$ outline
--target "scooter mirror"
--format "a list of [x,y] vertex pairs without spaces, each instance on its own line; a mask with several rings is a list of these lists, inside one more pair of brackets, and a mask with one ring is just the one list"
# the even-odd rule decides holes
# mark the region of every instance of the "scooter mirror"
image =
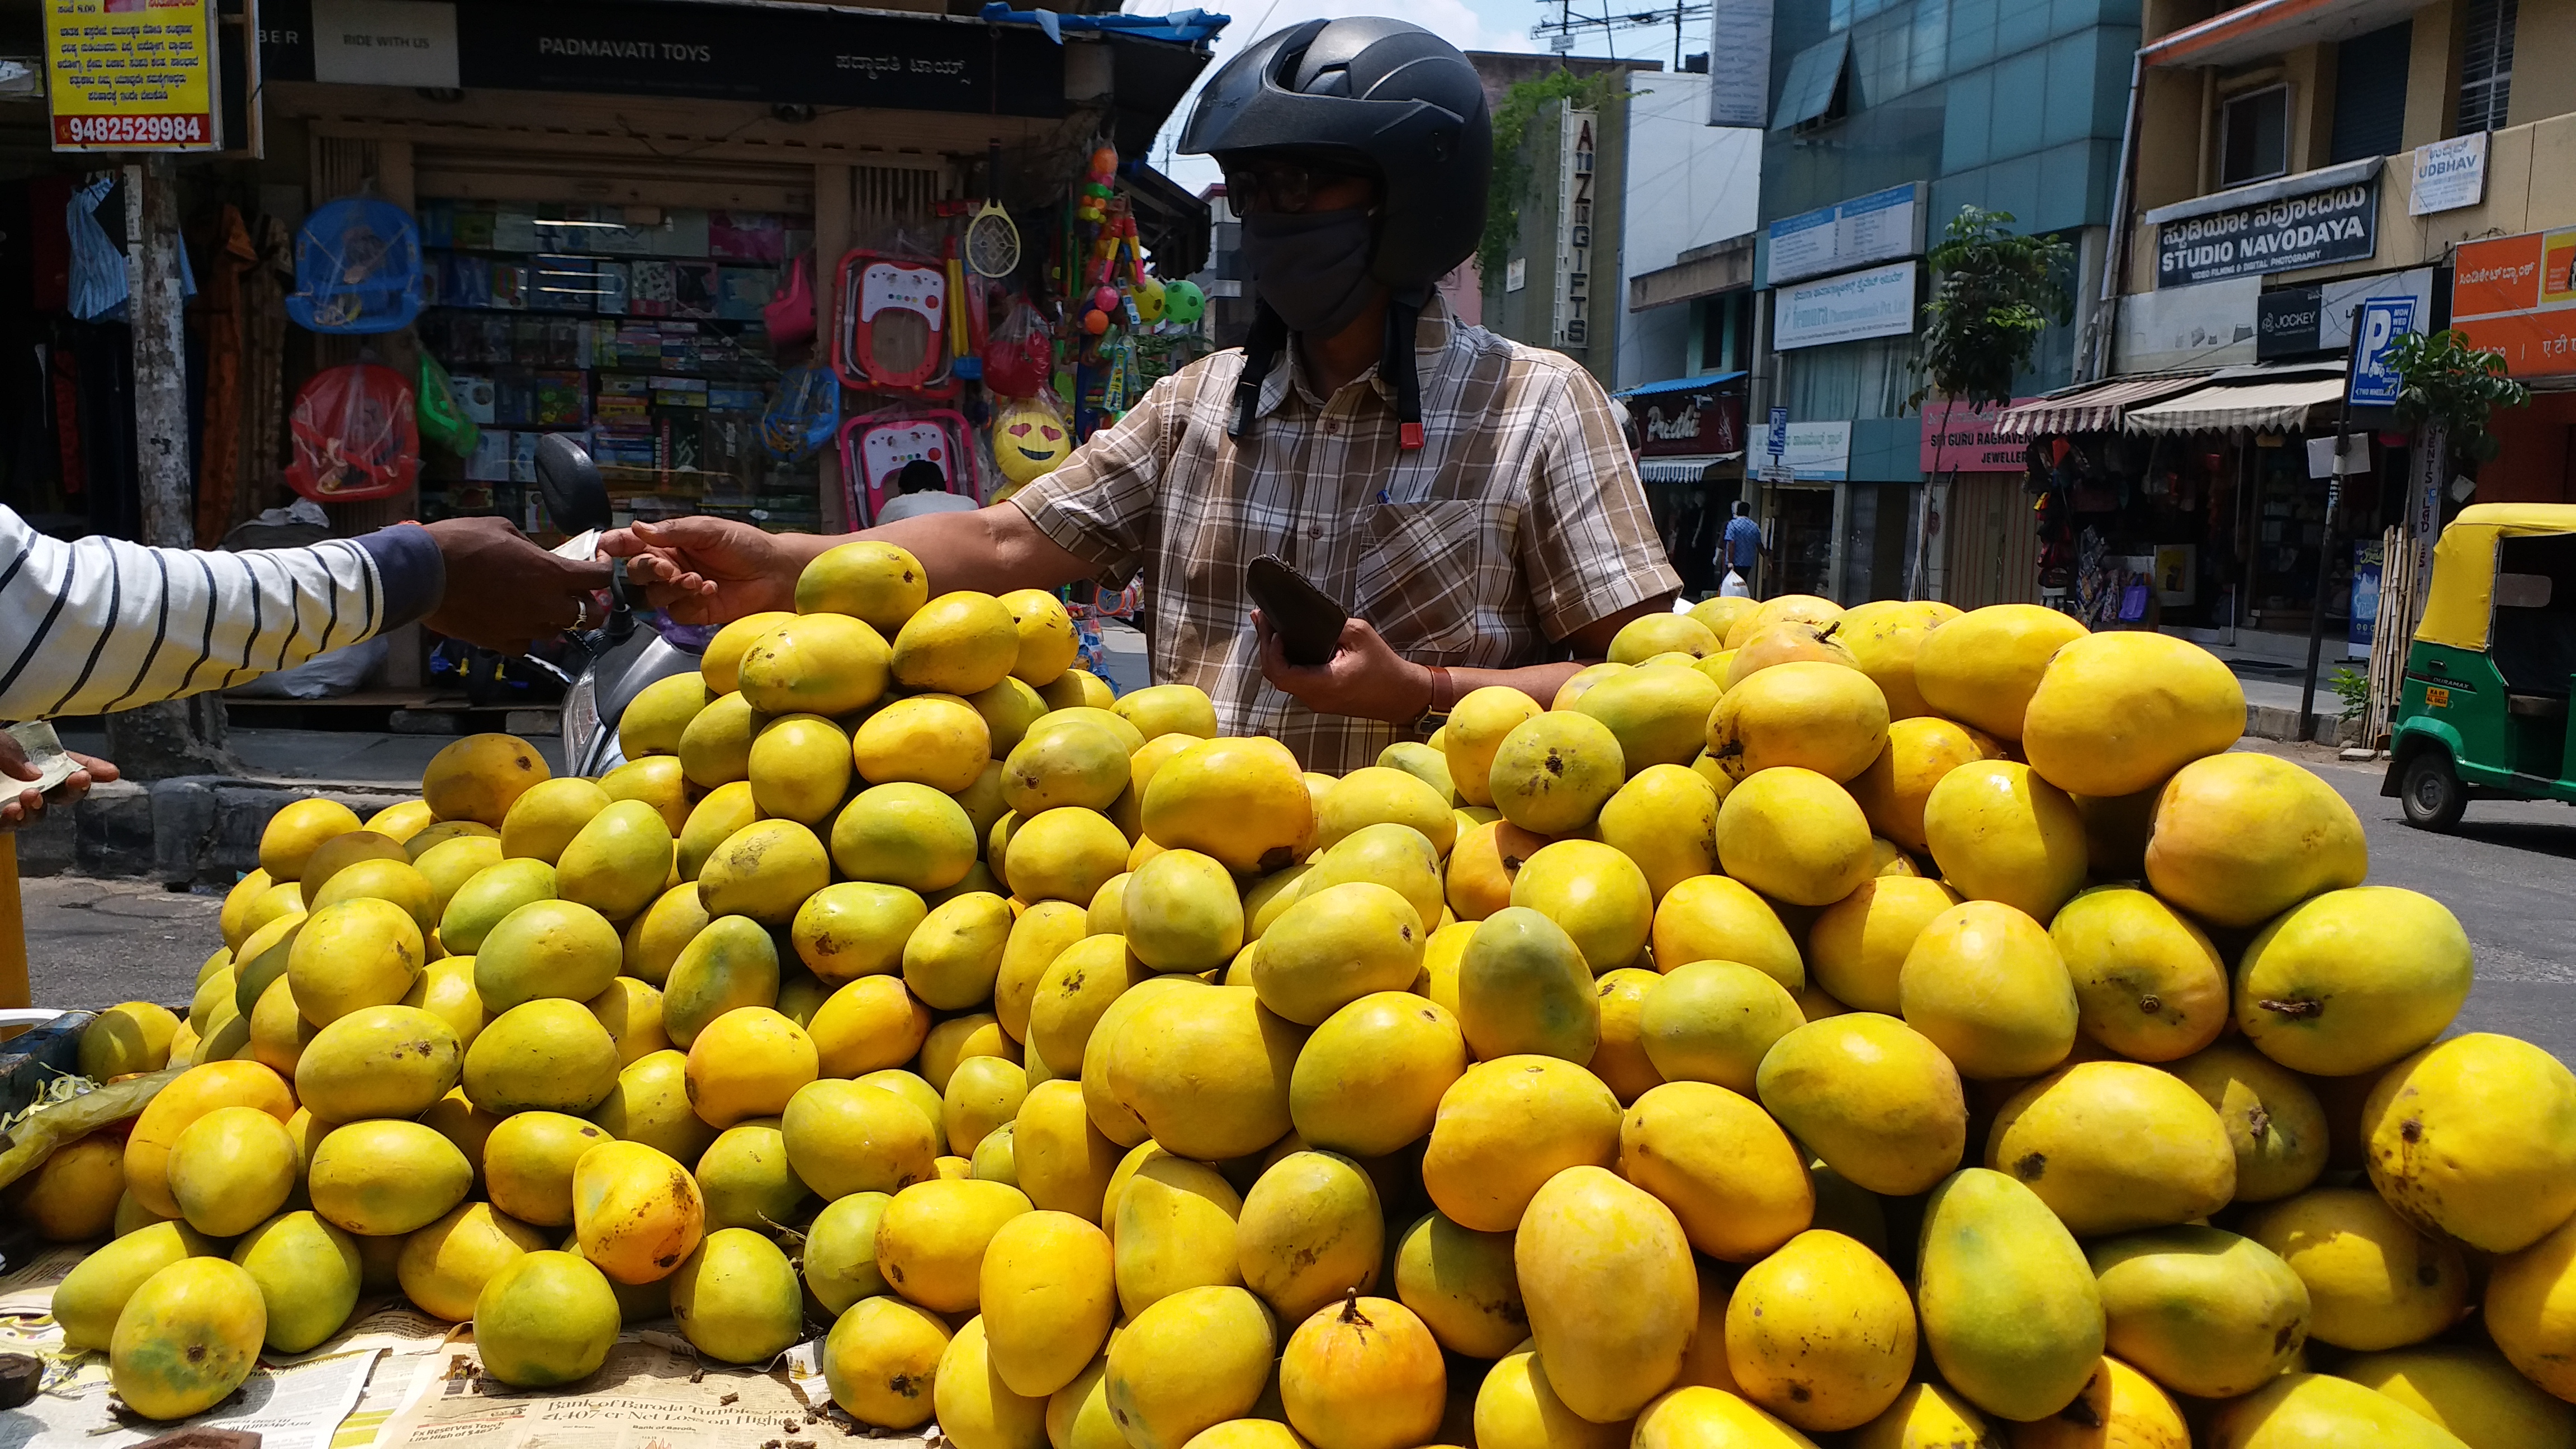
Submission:
[[608,529],[614,518],[602,475],[588,453],[567,433],[548,433],[539,440],[535,469],[536,481],[554,526],[568,533]]

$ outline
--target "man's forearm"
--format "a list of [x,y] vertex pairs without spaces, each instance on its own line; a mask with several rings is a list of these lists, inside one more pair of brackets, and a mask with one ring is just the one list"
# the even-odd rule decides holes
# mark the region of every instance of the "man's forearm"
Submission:
[[1454,707],[1457,700],[1476,689],[1496,686],[1514,689],[1528,696],[1543,708],[1550,706],[1556,694],[1588,661],[1576,660],[1503,669],[1454,668],[1449,670],[1445,698],[1435,701],[1443,708]]
[[[928,571],[932,595],[961,589],[997,594],[1021,588],[1053,588],[1091,576],[1092,570],[1080,559],[1052,542],[1015,505],[1005,502],[970,512],[933,513],[899,520],[860,532],[851,537],[895,544],[912,553]],[[796,559],[799,569],[815,555],[849,538],[798,538],[797,544],[811,546]]]

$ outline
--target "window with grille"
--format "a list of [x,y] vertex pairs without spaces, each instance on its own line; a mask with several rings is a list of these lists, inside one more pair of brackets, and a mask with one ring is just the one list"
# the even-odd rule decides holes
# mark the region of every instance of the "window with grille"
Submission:
[[2456,134],[2498,129],[2507,125],[2518,0],[2470,0],[2465,23]]

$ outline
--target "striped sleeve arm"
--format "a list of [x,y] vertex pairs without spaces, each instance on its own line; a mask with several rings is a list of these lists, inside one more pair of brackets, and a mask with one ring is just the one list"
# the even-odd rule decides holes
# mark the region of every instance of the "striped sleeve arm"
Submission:
[[443,577],[435,541],[418,528],[389,529],[358,540],[331,540],[305,547],[236,553],[159,549],[101,537],[67,543],[44,536],[13,512],[0,507],[0,719],[17,720],[106,712],[222,687],[297,664],[421,616],[434,606]]

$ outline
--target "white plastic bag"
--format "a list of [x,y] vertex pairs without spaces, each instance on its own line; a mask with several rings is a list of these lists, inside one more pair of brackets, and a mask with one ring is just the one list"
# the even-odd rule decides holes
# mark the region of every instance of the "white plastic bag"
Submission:
[[1739,571],[1729,569],[1722,581],[1720,591],[1720,597],[1751,598],[1751,592],[1748,584]]

